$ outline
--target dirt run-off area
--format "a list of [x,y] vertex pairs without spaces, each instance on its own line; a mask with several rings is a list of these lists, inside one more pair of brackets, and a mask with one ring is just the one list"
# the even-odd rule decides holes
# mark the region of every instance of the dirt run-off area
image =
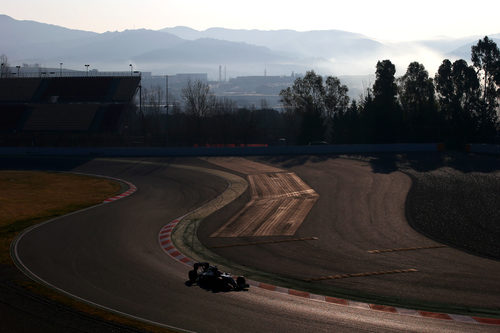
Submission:
[[265,164],[238,157],[229,158],[206,158],[207,162],[229,169],[245,176],[249,181],[251,196],[250,200],[243,208],[216,231],[212,233],[211,237],[273,236],[289,236],[294,235],[317,200],[319,195],[294,173]]
[[[252,174],[260,174],[255,171],[256,162],[292,173],[317,194],[316,201],[303,221],[294,233],[269,236],[241,234],[225,235],[221,232],[228,220],[236,224],[248,219],[240,210],[254,197],[251,190],[246,201],[242,198],[239,209],[234,205],[207,218],[200,226],[198,235],[203,243],[221,256],[248,268],[250,277],[254,273],[256,279],[273,274],[284,285],[316,293],[387,304],[404,304],[415,307],[460,309],[465,314],[469,307],[484,308],[500,311],[500,285],[495,277],[500,273],[500,261],[495,251],[499,249],[500,239],[498,231],[499,221],[500,158],[493,156],[437,152],[433,153],[385,154],[350,156],[284,156],[251,158]],[[403,271],[408,273],[376,276],[366,272]],[[359,276],[347,279],[317,279],[326,276]],[[234,166],[225,164],[226,169],[237,170]],[[293,209],[286,215],[293,216]],[[243,158],[237,163],[244,164]]]

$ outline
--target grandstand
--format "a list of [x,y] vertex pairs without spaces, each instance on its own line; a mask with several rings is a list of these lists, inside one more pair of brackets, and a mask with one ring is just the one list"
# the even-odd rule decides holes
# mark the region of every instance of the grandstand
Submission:
[[80,145],[85,144],[78,138],[88,138],[119,136],[121,132],[126,126],[124,120],[127,112],[135,110],[134,98],[140,83],[140,76],[122,76],[56,77],[0,78],[0,145],[38,145],[43,144],[39,138],[44,137],[43,145]]

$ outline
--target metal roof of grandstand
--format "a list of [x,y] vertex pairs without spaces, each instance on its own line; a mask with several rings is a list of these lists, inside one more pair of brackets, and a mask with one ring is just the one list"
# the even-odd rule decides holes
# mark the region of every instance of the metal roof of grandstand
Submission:
[[120,72],[105,72],[91,71],[87,72],[71,71],[46,71],[34,72],[36,71],[23,72],[22,69],[19,73],[13,72],[8,75],[4,75],[0,78],[38,78],[77,77],[120,77],[141,76],[141,72],[134,71],[133,73],[124,71]]

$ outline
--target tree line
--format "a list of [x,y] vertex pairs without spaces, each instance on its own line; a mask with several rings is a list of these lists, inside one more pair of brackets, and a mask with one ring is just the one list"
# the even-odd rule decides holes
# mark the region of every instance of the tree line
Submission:
[[410,62],[405,74],[397,79],[395,65],[389,60],[378,61],[376,65],[376,78],[373,86],[357,99],[349,99],[347,86],[334,76],[323,77],[311,71],[296,79],[292,86],[280,91],[284,110],[278,111],[263,107],[259,109],[238,108],[230,99],[217,97],[212,94],[208,84],[198,81],[189,83],[182,93],[184,108],[174,102],[167,114],[160,109],[161,96],[154,92],[145,95],[143,100],[148,100],[149,109],[142,113],[142,131],[147,137],[162,138],[159,142],[174,145],[213,144],[282,143],[286,140],[287,144],[348,143],[445,142],[450,145],[458,147],[467,142],[493,143],[499,141],[500,52],[496,44],[487,36],[471,48],[471,65],[462,59],[454,61],[444,59],[433,79],[420,62]]
[[500,63],[500,52],[496,44],[486,36],[471,48],[471,66],[463,59],[452,61],[444,59],[433,79],[423,65],[417,62],[410,63],[405,74],[399,78],[395,77],[396,70],[394,64],[389,60],[378,61],[376,67],[376,78],[373,86],[358,100],[350,101],[347,95],[348,88],[336,78],[330,76],[325,79],[311,71],[302,78],[297,79],[292,86],[282,91],[281,95],[285,106],[285,114],[294,130],[297,143],[302,144],[317,141],[325,141],[329,143],[383,143],[406,142],[446,142],[453,145],[460,145],[467,142],[493,142],[498,139],[499,131]]

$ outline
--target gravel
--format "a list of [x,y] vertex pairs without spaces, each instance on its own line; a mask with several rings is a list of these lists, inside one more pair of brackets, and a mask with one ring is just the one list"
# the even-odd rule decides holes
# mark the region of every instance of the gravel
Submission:
[[444,167],[428,172],[408,171],[413,180],[413,184],[407,199],[407,217],[412,227],[418,231],[433,239],[476,255],[499,260],[500,256],[500,172],[487,173],[475,172],[465,172],[449,167]]

